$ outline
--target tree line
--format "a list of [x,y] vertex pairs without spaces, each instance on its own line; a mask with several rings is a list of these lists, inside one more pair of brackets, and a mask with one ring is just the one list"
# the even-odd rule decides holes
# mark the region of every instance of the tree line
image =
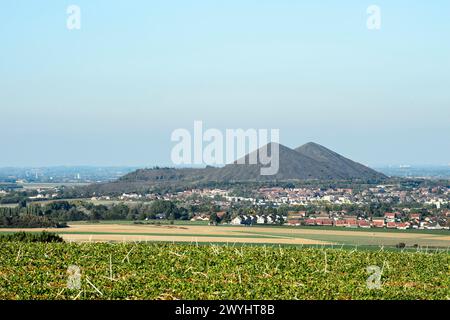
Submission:
[[102,204],[98,205],[89,202],[79,201],[70,202],[68,201],[57,201],[45,204],[33,203],[24,206],[20,206],[12,208],[0,208],[0,227],[32,228],[43,227],[65,227],[67,221],[88,221],[111,220],[135,220],[156,219],[179,220],[187,220],[193,217],[198,210],[203,209],[198,206],[192,206],[184,207],[172,201],[162,200],[156,200],[149,204],[139,203],[128,205],[121,203],[107,206]]

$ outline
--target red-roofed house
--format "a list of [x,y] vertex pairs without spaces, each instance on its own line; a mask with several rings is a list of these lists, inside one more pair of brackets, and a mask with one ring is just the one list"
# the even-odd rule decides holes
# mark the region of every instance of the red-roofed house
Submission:
[[373,219],[372,224],[373,227],[379,228],[383,228],[385,227],[385,223],[384,219]]
[[395,213],[387,212],[384,215],[384,216],[386,220],[386,222],[394,222],[395,220],[395,215],[396,215]]
[[371,226],[370,222],[366,220],[359,220],[358,222],[358,226],[362,228],[370,228]]
[[296,212],[298,211],[289,211],[288,213],[287,220],[287,224],[289,225],[293,225],[297,226],[302,224],[301,223],[306,214],[306,212],[304,211]]
[[344,220],[336,220],[334,223],[336,227],[344,227],[348,226],[347,222]]
[[327,226],[331,226],[333,225],[333,221],[332,220],[328,218],[323,218],[325,219],[317,219],[318,224],[317,222],[318,225],[320,220],[320,225]]
[[397,224],[394,222],[387,222],[387,225],[386,223],[387,228],[393,229],[397,228]]
[[397,229],[405,230],[409,227],[409,223],[408,223],[401,222],[397,223]]
[[297,219],[293,219],[289,218],[287,220],[287,224],[290,225],[295,226],[299,226],[301,224],[301,220]]
[[348,227],[358,227],[358,223],[356,219],[348,219],[344,220],[346,221]]

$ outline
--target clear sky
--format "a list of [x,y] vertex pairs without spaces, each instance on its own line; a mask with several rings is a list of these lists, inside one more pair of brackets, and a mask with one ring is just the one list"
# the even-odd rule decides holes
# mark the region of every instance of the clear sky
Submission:
[[[0,6],[0,166],[95,165],[170,165],[171,132],[178,128],[192,129],[194,120],[202,120],[206,128],[280,128],[280,143],[292,148],[313,140],[363,164],[450,164],[450,2],[446,0],[345,1],[257,0],[175,0],[109,1],[105,0],[41,1],[2,0]],[[66,9],[73,3],[81,8],[81,30],[68,30]],[[381,30],[367,30],[367,6],[377,4],[381,10]]]

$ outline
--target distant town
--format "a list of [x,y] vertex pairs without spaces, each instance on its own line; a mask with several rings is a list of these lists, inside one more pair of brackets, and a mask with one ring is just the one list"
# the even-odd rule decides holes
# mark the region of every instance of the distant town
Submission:
[[8,184],[11,186],[15,186],[20,187],[21,184],[36,183],[90,183],[110,181],[114,180],[124,175],[137,169],[136,167],[108,167],[86,166],[55,166],[53,167],[6,167],[0,168],[0,190],[2,185]]
[[[96,183],[112,181],[138,169],[138,167],[124,166],[108,167],[86,166],[56,166],[52,167],[25,167],[21,168],[9,167],[0,167],[0,188],[7,183],[14,185],[20,186],[20,184],[29,183]],[[450,163],[449,165],[433,166],[413,166],[409,165],[383,166],[373,167],[378,171],[388,176],[412,178],[433,179],[450,179]]]
[[[450,225],[450,185],[422,186],[412,185],[396,184],[375,185],[363,188],[359,185],[349,188],[301,187],[303,188],[265,187],[248,190],[243,189],[197,188],[174,192],[136,193],[123,193],[119,195],[98,195],[77,200],[99,205],[110,206],[125,205],[129,207],[157,202],[169,203],[175,207],[182,209],[184,213],[171,218],[192,221],[202,221],[212,224],[255,225],[270,224],[296,226],[338,227],[353,228],[364,228],[411,229],[448,230]],[[42,186],[24,193],[16,190],[0,190],[0,206],[11,206],[24,200],[28,205],[68,201],[64,196],[65,187]],[[160,212],[150,206],[144,209],[140,219],[146,220],[171,219],[164,209]],[[150,216],[145,210],[154,211]],[[136,215],[132,220],[139,220]]]
[[[148,194],[144,196],[137,194],[124,194],[118,198],[122,200],[135,200],[144,198],[151,199],[177,200],[186,201],[195,195],[215,199],[214,204],[224,210],[234,207],[236,203],[245,203],[252,206],[261,207],[318,207],[322,205],[329,207],[335,205],[362,206],[375,203],[389,205],[400,205],[395,212],[384,212],[382,217],[371,217],[367,214],[361,213],[353,215],[347,210],[309,211],[301,210],[295,211],[289,210],[286,216],[275,214],[260,215],[256,214],[251,215],[237,214],[229,223],[234,225],[245,224],[274,224],[281,223],[294,226],[330,226],[356,228],[360,228],[419,229],[448,229],[450,212],[447,208],[450,198],[450,191],[448,187],[418,188],[408,191],[400,190],[394,185],[380,185],[375,187],[360,191],[339,188],[323,190],[319,188],[288,189],[279,187],[258,189],[254,197],[242,197],[230,195],[230,191],[218,189],[212,189],[190,190],[162,196],[154,194]],[[420,213],[408,207],[402,208],[400,206],[413,203],[421,207]],[[210,214],[201,214],[192,218],[192,220],[210,220]],[[218,212],[219,218],[224,215],[226,211]]]

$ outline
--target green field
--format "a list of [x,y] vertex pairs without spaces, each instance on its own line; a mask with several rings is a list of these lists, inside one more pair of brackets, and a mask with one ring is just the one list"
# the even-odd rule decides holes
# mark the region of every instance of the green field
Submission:
[[[281,247],[277,246],[231,246],[172,244],[89,243],[85,244],[65,243],[1,243],[0,252],[0,299],[450,299],[450,255],[445,253],[369,251]],[[80,288],[71,289],[67,287],[69,266],[77,266],[80,271]],[[368,278],[374,273],[366,269],[370,266],[381,269],[379,286],[371,289],[368,285],[377,280]]]
[[[349,232],[344,235],[338,235],[325,233],[315,234],[305,234],[300,231],[294,234],[289,235],[289,237],[323,241],[336,243],[337,246],[343,245],[348,246],[357,246],[361,248],[368,248],[375,247],[376,250],[379,246],[390,247],[394,247],[402,242],[408,247],[419,247],[423,249],[427,247],[432,248],[437,248],[448,249],[450,243],[448,240],[444,240],[429,238],[411,238],[399,236],[394,238],[386,237],[371,237],[370,235],[364,236],[354,236]],[[272,229],[270,232],[257,232],[247,231],[243,232],[249,237],[258,236],[287,237],[286,233],[278,233]]]
[[259,227],[275,229],[279,228],[283,228],[299,230],[321,230],[342,231],[357,232],[380,233],[378,232],[385,233],[410,233],[429,234],[450,235],[450,231],[443,229],[439,230],[427,229],[408,229],[404,230],[398,229],[376,228],[350,228],[346,227],[326,226],[305,226],[273,225],[267,225],[261,224],[263,225],[254,225]]

